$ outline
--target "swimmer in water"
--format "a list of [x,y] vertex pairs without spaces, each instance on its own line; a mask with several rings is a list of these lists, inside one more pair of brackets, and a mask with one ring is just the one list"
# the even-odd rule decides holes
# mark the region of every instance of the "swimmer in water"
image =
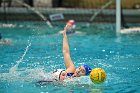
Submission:
[[11,41],[8,39],[2,39],[2,36],[0,32],[0,44],[6,44],[7,45],[11,44]]
[[[70,29],[66,31],[67,35],[70,34],[80,34],[82,32],[76,31],[76,24],[74,20],[67,20],[69,21],[65,24],[70,25],[71,25],[71,29]],[[63,31],[58,32],[61,34],[63,34]]]
[[71,30],[73,25],[71,24],[67,24],[64,29],[63,32],[63,49],[64,61],[66,66],[66,70],[64,71],[63,72],[60,76],[60,80],[64,80],[67,76],[77,77],[87,75],[89,75],[91,71],[91,68],[87,65],[83,65],[77,68],[75,68],[75,66],[72,61],[71,59],[69,47],[67,36],[67,31]]
[[63,50],[64,60],[66,68],[66,70],[60,69],[55,70],[57,71],[52,72],[52,74],[51,74],[52,76],[49,76],[49,79],[47,78],[43,80],[38,82],[39,83],[46,82],[61,81],[65,80],[66,78],[70,78],[84,76],[89,75],[92,69],[87,65],[86,64],[81,66],[77,68],[75,66],[72,61],[70,54],[69,46],[68,41],[67,35],[67,31],[72,29],[72,25],[71,24],[67,24],[64,28],[63,33]]
[[65,32],[68,34],[75,33],[75,27],[76,29],[75,21],[73,20],[69,20],[67,23],[67,25],[71,25],[71,29],[70,29]]

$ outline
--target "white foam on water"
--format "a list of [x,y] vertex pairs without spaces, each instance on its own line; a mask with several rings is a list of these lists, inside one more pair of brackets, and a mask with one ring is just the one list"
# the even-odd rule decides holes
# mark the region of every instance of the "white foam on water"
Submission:
[[7,82],[15,81],[19,81],[32,82],[40,80],[43,80],[45,77],[45,72],[42,68],[38,68],[36,69],[27,69],[23,71],[21,70],[19,70],[13,73],[9,72],[10,73],[1,73],[0,76],[0,81],[9,81]]

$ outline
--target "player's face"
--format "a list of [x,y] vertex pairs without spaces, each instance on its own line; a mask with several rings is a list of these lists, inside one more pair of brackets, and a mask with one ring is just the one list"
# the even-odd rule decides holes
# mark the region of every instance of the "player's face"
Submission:
[[74,75],[74,76],[79,77],[80,76],[84,76],[85,74],[85,68],[82,66],[81,66],[75,70]]

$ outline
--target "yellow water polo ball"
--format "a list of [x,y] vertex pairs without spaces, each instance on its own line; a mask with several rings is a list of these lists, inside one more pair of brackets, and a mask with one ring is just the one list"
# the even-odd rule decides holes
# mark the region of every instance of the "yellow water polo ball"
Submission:
[[90,78],[93,83],[98,84],[103,83],[106,79],[106,72],[101,68],[96,68],[92,69],[92,71],[90,73]]

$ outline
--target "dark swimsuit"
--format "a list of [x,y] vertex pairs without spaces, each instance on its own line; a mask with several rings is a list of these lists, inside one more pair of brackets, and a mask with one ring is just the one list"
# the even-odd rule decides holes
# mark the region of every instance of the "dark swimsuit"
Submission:
[[[67,76],[70,77],[75,73],[67,73]],[[63,71],[64,71],[66,70],[62,70],[59,75],[59,80],[60,78],[60,76]]]
[[74,73],[67,73],[67,76],[71,77]]

